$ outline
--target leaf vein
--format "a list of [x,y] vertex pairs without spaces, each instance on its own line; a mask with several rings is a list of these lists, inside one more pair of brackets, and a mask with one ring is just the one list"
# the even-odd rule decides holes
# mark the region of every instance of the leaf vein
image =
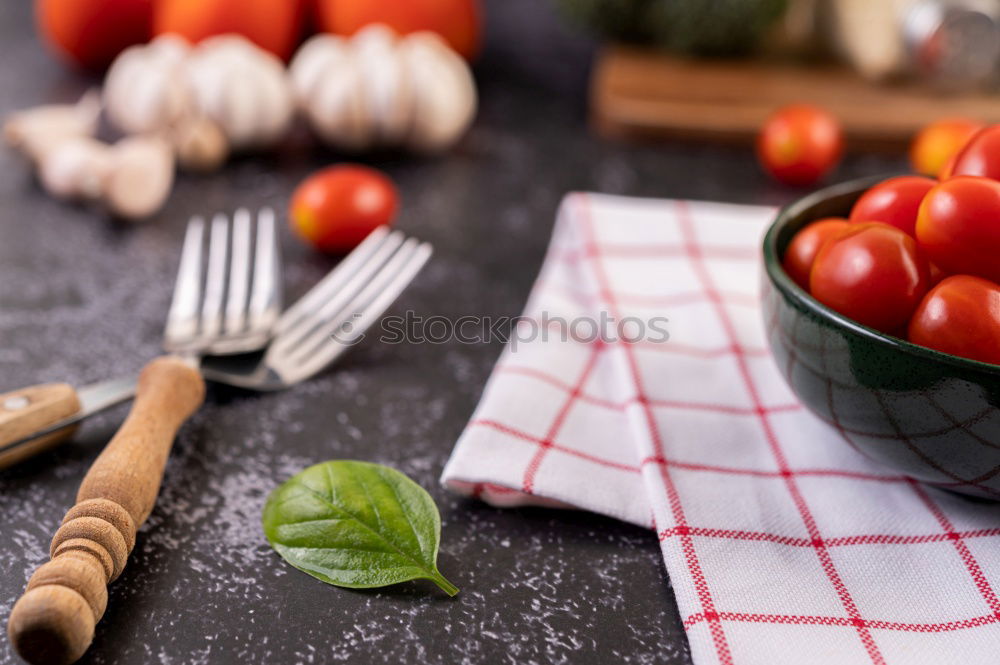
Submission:
[[328,505],[333,510],[347,515],[359,524],[368,530],[378,538],[387,544],[406,559],[415,562],[418,568],[430,574],[434,574],[432,570],[427,568],[421,560],[415,558],[398,547],[396,544],[389,540],[376,529],[371,526],[350,511],[335,505],[329,498],[323,496],[311,488],[302,485],[306,490]]

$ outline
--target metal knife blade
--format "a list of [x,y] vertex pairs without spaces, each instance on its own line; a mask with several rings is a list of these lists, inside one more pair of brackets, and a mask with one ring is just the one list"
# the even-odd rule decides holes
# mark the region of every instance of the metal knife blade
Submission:
[[64,419],[40,429],[20,439],[14,441],[0,448],[0,454],[27,444],[39,438],[56,432],[76,424],[90,416],[102,411],[135,396],[137,376],[113,379],[94,383],[80,388],[76,390],[81,406],[80,410],[74,414]]

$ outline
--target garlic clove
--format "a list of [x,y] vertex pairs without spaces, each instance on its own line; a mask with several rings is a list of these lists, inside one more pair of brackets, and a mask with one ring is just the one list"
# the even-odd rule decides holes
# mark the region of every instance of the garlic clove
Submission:
[[204,116],[198,116],[181,122],[171,131],[170,136],[178,162],[184,168],[191,171],[206,172],[214,172],[222,166],[229,154],[228,140],[216,122]]
[[476,93],[474,81],[466,63],[435,34],[427,32],[420,32],[409,35],[402,40],[400,47],[414,94],[414,113],[408,143],[411,148],[422,151],[439,151],[453,144],[467,129],[475,115],[476,105]]
[[191,44],[187,39],[177,34],[171,33],[168,33],[157,36],[146,45],[150,52],[154,53],[159,57],[165,61],[176,63],[182,62],[191,52]]
[[263,111],[259,106],[260,101],[254,87],[245,83],[245,74],[240,72],[241,67],[233,67],[234,78],[229,79],[219,91],[218,113],[217,120],[223,128],[230,142],[237,148],[251,147],[257,140],[257,116]]
[[222,116],[223,110],[223,96],[217,92],[225,86],[229,74],[227,66],[219,66],[217,59],[208,56],[203,53],[196,52],[188,62],[185,68],[185,77],[193,92],[197,110],[200,113],[216,119]]
[[53,196],[64,199],[75,199],[79,198],[96,199],[101,196],[103,180],[112,165],[112,157],[108,146],[90,137],[64,137],[58,144],[54,144],[44,155],[38,166],[38,177],[44,189]]
[[238,33],[229,33],[210,37],[199,42],[196,50],[211,57],[217,57],[225,59],[241,60],[254,57],[264,52],[251,41]]
[[89,91],[75,104],[41,106],[16,112],[7,119],[3,126],[3,137],[6,143],[34,161],[41,161],[45,152],[53,146],[69,138],[93,136],[96,132],[101,109],[100,95],[95,91]]
[[396,33],[386,26],[379,24],[373,24],[359,31],[352,40],[356,66],[364,86],[366,105],[377,134],[377,141],[382,144],[397,145],[402,141],[409,128],[414,105],[410,79],[407,75],[402,56],[397,47],[398,41]]
[[286,67],[282,61],[268,52],[260,51],[261,59],[258,64],[257,70],[259,78],[258,101],[260,108],[257,143],[263,145],[273,145],[288,133],[294,117],[295,109],[294,96]]
[[289,66],[289,74],[296,101],[300,108],[305,109],[314,91],[326,72],[338,67],[349,66],[350,54],[350,46],[348,40],[332,34],[320,34],[309,39],[303,44],[294,57]]
[[297,100],[314,130],[323,141],[334,147],[350,150],[360,150],[370,146],[375,136],[374,126],[368,117],[364,84],[356,65],[353,41],[330,35],[318,35],[305,43],[290,66],[290,75]]
[[174,177],[174,152],[162,138],[137,136],[122,139],[110,149],[112,163],[104,178],[103,189],[103,200],[109,211],[118,216],[131,220],[135,220],[151,216],[162,208],[170,192]]
[[308,113],[313,127],[323,140],[334,147],[352,151],[362,150],[370,147],[375,140],[375,128],[366,105],[364,84],[356,67],[346,66],[341,68],[327,72],[321,84],[317,86],[308,108]]

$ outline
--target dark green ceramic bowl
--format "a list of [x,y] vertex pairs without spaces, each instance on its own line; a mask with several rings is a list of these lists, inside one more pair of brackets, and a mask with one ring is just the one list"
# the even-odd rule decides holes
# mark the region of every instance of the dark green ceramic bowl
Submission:
[[781,266],[781,257],[794,234],[807,223],[822,217],[847,215],[854,201],[878,179],[848,182],[815,192],[782,210],[764,239],[763,313],[768,338],[775,359],[792,390],[806,406],[837,431],[850,444],[869,457],[914,478],[961,493],[1000,500],[1000,367],[933,351],[866,327],[820,304],[790,279]]

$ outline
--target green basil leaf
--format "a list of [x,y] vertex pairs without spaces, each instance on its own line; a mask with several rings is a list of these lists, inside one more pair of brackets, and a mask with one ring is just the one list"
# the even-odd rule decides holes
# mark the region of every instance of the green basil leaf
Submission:
[[272,547],[291,565],[329,584],[354,588],[378,587],[416,579],[430,579],[451,596],[459,590],[441,575],[436,565],[440,533],[440,517],[436,506],[428,493],[402,473],[391,468],[367,462],[336,460],[314,465],[297,474],[271,493],[264,508],[262,519],[265,534]]

